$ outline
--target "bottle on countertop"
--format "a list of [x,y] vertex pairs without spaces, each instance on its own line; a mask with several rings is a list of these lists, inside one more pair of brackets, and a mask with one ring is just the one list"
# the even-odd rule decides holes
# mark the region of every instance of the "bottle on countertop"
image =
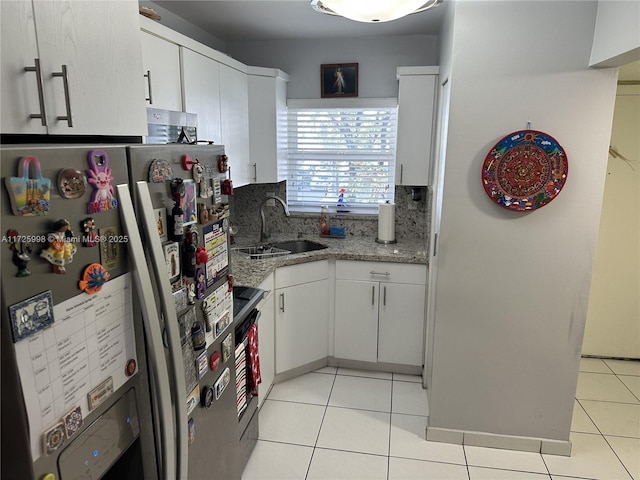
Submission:
[[321,205],[320,224],[320,234],[323,235],[330,235],[330,228],[328,224],[327,217],[327,206],[323,205],[322,207]]

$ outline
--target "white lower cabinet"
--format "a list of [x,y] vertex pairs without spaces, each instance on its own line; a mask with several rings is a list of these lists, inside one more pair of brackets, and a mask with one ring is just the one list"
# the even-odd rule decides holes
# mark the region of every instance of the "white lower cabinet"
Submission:
[[336,266],[334,356],[339,359],[379,362],[415,366],[421,366],[423,362],[426,285],[426,266],[372,262],[337,261]]
[[268,292],[257,307],[261,313],[258,323],[258,343],[261,377],[262,381],[258,386],[258,397],[259,407],[263,403],[273,383],[275,375],[275,299],[273,274],[269,274],[271,275],[260,284],[259,288]]
[[328,311],[329,299],[328,276],[328,261],[313,262],[278,268],[275,274],[275,371],[276,375],[327,357],[328,353]]

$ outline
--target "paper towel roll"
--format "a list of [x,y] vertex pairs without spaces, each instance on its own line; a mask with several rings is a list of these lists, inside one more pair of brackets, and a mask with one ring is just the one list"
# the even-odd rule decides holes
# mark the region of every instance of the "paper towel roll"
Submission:
[[376,241],[380,243],[396,243],[395,234],[395,205],[391,203],[387,202],[379,205],[378,218],[378,236]]

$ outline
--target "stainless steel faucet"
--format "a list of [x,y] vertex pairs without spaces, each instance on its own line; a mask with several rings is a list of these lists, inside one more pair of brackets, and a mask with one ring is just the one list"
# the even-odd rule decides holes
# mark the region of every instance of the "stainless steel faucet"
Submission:
[[289,217],[290,213],[285,201],[281,197],[275,196],[266,196],[263,200],[260,205],[261,227],[260,240],[260,244],[270,237],[270,233],[267,231],[265,219],[264,207],[266,203],[270,198],[276,200],[282,204],[286,216]]

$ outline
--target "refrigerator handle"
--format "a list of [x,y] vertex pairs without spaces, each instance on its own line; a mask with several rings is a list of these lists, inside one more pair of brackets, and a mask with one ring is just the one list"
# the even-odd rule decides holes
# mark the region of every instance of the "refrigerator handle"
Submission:
[[146,260],[130,193],[127,184],[121,184],[116,187],[124,231],[129,240],[127,246],[131,261],[133,278],[140,297],[140,307],[142,311],[143,322],[147,338],[147,345],[149,357],[149,367],[153,372],[155,389],[153,393],[158,405],[161,444],[158,451],[161,456],[162,471],[160,479],[169,480],[175,478],[176,468],[176,455],[173,412],[170,388],[170,375],[164,355],[161,326],[158,320],[160,316],[157,310],[150,274]]
[[[148,235],[144,240],[147,253],[151,262],[164,318],[164,326],[168,340],[169,374],[173,380],[174,422],[176,426],[175,431],[175,452],[177,464],[173,476],[174,480],[188,480],[188,435],[187,394],[179,326],[162,246],[158,235]],[[138,200],[138,210],[140,225],[144,232],[157,232],[156,220],[153,209],[153,205],[148,185],[146,181],[138,181],[135,186]]]

